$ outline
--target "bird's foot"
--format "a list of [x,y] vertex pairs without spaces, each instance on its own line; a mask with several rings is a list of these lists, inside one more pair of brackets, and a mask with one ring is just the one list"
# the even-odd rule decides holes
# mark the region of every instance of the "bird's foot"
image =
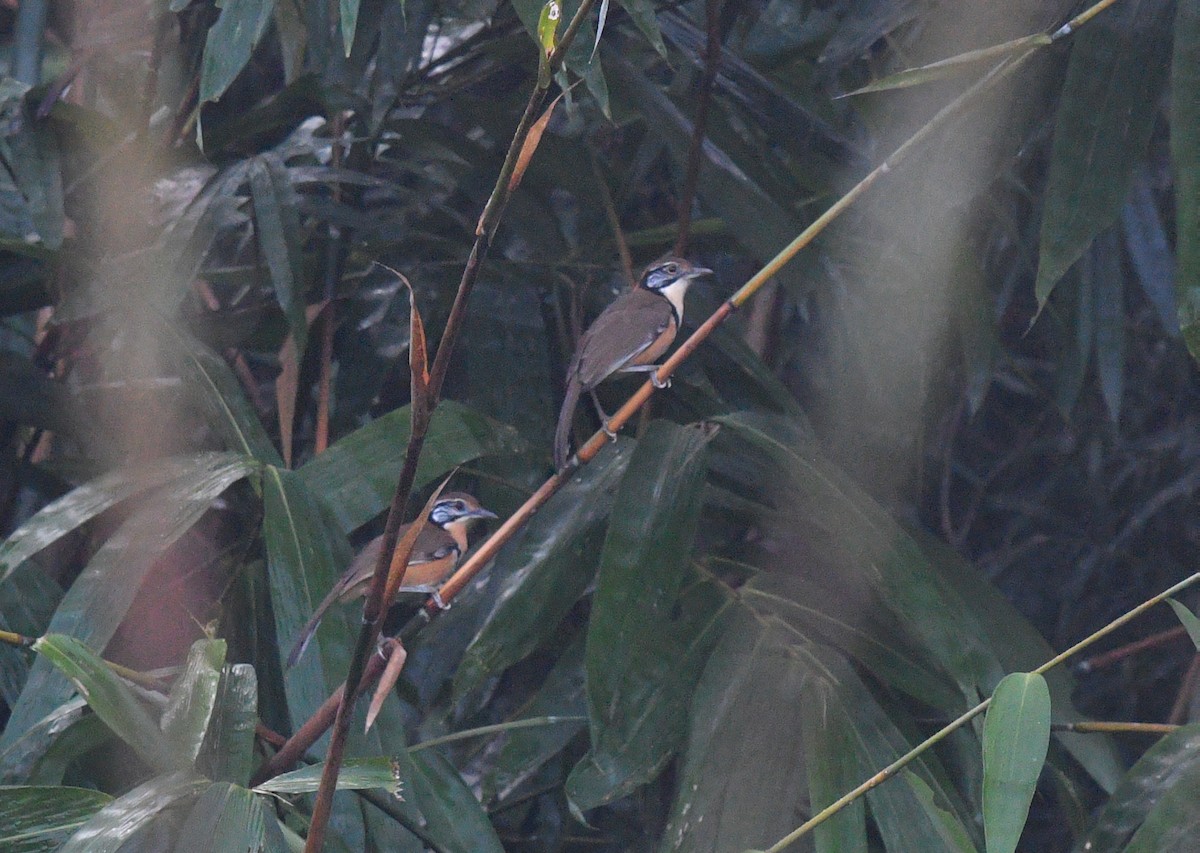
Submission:
[[615,441],[617,437],[617,433],[608,427],[607,420],[601,422],[600,431],[611,441]]
[[650,381],[654,387],[660,390],[670,388],[672,383],[672,379],[669,375],[665,380],[659,379],[657,371],[650,374]]
[[450,609],[451,605],[445,602],[442,598],[439,590],[435,590],[432,594],[431,599],[440,611],[446,611]]

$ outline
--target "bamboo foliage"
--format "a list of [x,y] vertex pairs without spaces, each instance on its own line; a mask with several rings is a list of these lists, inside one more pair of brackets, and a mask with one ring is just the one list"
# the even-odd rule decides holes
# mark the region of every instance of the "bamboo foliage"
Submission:
[[[166,838],[175,849],[718,850],[1011,849],[1076,794],[1098,809],[1074,840],[1098,850],[1162,850],[1190,828],[1187,726],[1128,729],[1169,734],[1127,771],[1091,680],[1058,666],[1145,615],[1193,625],[1186,572],[1157,572],[1145,591],[1117,587],[1080,630],[1071,607],[1124,560],[1170,552],[1193,528],[1179,504],[1197,483],[1186,405],[1168,410],[1137,375],[1190,337],[1193,110],[1196,29],[1190,4],[1104,0],[1066,19],[996,20],[987,9],[881,5],[866,18],[834,3],[824,18],[804,4],[653,3],[371,4],[200,2],[165,5],[135,27],[90,6],[55,37],[41,89],[4,79],[0,190],[1,403],[9,481],[0,569],[2,830],[41,849],[112,849]],[[684,245],[720,274],[688,295],[685,333],[652,382],[605,385],[600,401],[613,412],[563,471],[549,472],[548,449],[562,371],[581,327],[613,296],[616,264],[646,260]],[[387,603],[403,572],[398,529],[448,475],[503,518],[440,589],[440,598]],[[296,633],[362,542],[382,531],[385,543],[366,604],[331,612],[296,668],[283,659]],[[1063,611],[1055,627],[1005,579],[1021,561],[1038,567]],[[1093,437],[1046,464],[1049,419]],[[358,697],[386,668],[396,662],[372,706],[369,732]],[[1092,514],[1068,511],[1070,487],[1091,479]],[[1037,785],[1044,764],[1059,783],[1059,798]],[[1006,461],[974,474],[999,445]]]

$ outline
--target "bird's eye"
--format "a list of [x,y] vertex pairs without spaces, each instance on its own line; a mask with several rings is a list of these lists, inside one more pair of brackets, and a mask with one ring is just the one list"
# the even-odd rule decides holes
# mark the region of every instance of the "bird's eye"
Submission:
[[664,270],[668,275],[676,275],[678,272],[678,265],[673,262],[665,265]]
[[456,500],[453,504],[453,508],[457,511],[462,512],[466,511],[466,506],[464,502],[460,500]]

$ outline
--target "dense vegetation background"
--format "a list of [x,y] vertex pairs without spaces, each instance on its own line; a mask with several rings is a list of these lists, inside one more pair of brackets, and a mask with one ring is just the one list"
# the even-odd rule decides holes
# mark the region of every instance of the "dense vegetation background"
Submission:
[[[368,734],[357,709],[327,850],[737,850],[767,847],[989,696],[1006,673],[1028,672],[1192,573],[1200,531],[1193,497],[1200,480],[1195,328],[1200,293],[1200,13],[1193,2],[1117,0],[1067,33],[1058,28],[1087,4],[905,0],[604,1],[591,8],[550,91],[565,89],[489,244],[425,444],[410,515],[447,473],[505,519],[546,480],[564,370],[580,331],[650,260],[673,248],[717,271],[688,294],[688,331],[914,133],[916,144],[695,352],[637,423],[568,481],[445,611],[408,643],[408,664]],[[308,831],[317,772],[265,779],[261,766],[345,679],[360,609],[336,607],[297,667],[284,667],[291,640],[358,547],[381,530],[410,434],[409,293],[388,266],[406,276],[435,351],[516,126],[538,77],[545,8],[535,0],[175,0],[0,3],[7,71],[0,86],[0,631],[0,782],[0,836],[11,850],[299,850]],[[1054,728],[1021,850],[1185,850],[1194,844],[1200,777],[1196,651],[1170,608],[1159,605],[1046,673]],[[1025,795],[1006,805],[995,768],[1040,728],[967,721],[787,850],[1010,851],[1025,824]],[[1080,732],[1084,719],[1184,726]],[[611,410],[637,386],[622,379],[600,393]],[[323,759],[327,736],[301,762]]]

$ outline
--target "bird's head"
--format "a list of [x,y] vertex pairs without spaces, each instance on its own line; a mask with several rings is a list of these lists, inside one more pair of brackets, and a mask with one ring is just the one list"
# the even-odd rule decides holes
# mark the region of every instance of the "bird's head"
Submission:
[[429,515],[430,522],[444,529],[448,529],[452,526],[467,525],[474,519],[497,518],[496,514],[482,507],[478,500],[469,494],[458,492],[451,492],[443,495],[436,501]]
[[666,256],[650,264],[645,270],[639,283],[641,287],[658,293],[672,302],[676,309],[676,314],[681,314],[683,297],[692,280],[696,278],[711,274],[712,270],[695,265],[685,259],[672,256]]

